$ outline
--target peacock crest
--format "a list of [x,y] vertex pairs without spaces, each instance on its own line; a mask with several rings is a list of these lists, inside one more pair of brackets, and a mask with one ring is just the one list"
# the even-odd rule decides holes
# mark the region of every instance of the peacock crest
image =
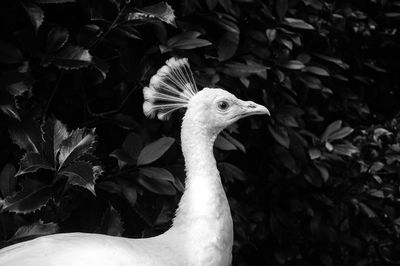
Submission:
[[149,117],[153,118],[157,115],[158,118],[162,120],[168,119],[172,112],[178,109],[186,107],[191,98],[197,93],[197,89],[191,69],[187,58],[183,58],[179,59],[174,57],[166,61],[166,65],[160,68],[154,76],[150,80],[149,86],[143,89],[144,98],[143,109],[145,115]]

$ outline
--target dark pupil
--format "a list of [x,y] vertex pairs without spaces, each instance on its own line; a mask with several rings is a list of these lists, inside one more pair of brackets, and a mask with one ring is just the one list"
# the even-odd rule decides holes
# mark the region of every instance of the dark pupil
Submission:
[[228,103],[224,101],[220,102],[219,105],[220,109],[224,109],[223,110],[227,108],[228,107]]

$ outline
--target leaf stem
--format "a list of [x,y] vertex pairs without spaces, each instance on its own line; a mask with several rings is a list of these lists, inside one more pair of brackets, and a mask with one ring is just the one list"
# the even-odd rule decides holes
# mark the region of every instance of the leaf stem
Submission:
[[65,73],[65,70],[61,70],[60,74],[59,75],[53,90],[47,102],[44,110],[43,111],[41,122],[43,123],[46,117],[48,110],[53,99],[58,89],[62,79]]
[[113,21],[108,29],[91,45],[90,49],[92,49],[98,44],[103,41],[108,34],[117,26],[117,23],[121,16],[124,12],[129,3],[130,2],[126,2],[124,6],[122,8],[118,13],[118,14]]

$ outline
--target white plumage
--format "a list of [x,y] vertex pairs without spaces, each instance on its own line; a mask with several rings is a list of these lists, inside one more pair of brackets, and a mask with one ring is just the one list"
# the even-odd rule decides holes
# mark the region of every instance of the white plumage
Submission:
[[144,100],[143,109],[146,116],[166,119],[176,109],[187,108],[182,124],[181,135],[182,149],[185,160],[187,178],[184,191],[171,228],[159,236],[143,239],[133,239],[96,234],[78,233],[70,233],[45,236],[29,241],[13,245],[0,250],[0,266],[58,266],[62,265],[77,266],[91,265],[100,266],[145,266],[172,265],[187,266],[214,265],[223,266],[232,264],[233,226],[229,205],[222,185],[213,154],[213,143],[219,132],[242,117],[257,114],[270,114],[266,108],[250,101],[243,101],[224,90],[206,88],[198,92],[187,59],[179,59],[171,58],[151,79],[149,87],[144,88]]

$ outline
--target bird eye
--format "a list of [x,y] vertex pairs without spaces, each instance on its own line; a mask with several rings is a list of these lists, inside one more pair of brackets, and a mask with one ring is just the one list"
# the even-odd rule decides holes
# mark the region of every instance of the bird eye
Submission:
[[219,101],[217,104],[218,109],[222,111],[226,111],[229,107],[229,103],[228,102],[223,100],[224,101]]

